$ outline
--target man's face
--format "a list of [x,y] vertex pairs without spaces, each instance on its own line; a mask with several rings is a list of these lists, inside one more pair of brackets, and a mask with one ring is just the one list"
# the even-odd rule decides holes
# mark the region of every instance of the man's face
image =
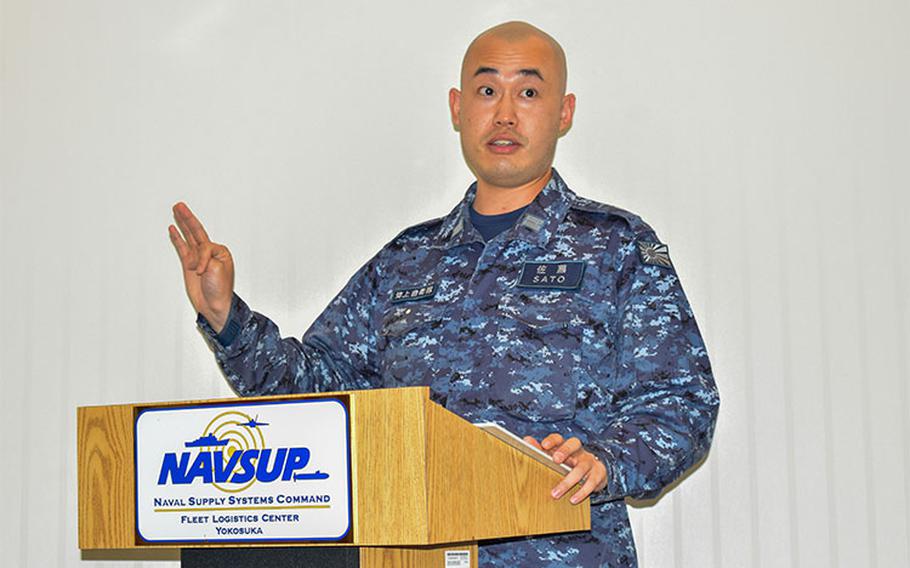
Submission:
[[548,174],[554,157],[557,138],[567,131],[571,125],[575,102],[574,95],[564,95],[565,73],[562,62],[550,44],[543,38],[531,36],[518,41],[509,41],[496,37],[480,37],[470,48],[463,65],[461,81],[462,91],[451,89],[449,99],[452,122],[459,131],[463,153],[468,165],[480,181],[499,188],[516,188],[542,178]]

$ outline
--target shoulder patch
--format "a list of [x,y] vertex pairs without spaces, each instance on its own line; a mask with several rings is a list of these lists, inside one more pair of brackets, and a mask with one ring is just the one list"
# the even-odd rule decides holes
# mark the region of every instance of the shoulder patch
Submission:
[[647,264],[664,267],[671,268],[672,264],[670,259],[668,247],[666,244],[642,240],[637,241],[638,252],[642,263]]

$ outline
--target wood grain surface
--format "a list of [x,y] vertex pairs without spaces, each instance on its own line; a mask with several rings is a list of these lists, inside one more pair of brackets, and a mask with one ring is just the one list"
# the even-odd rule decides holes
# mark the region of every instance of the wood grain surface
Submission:
[[[439,549],[418,548],[452,543],[590,529],[590,509],[587,501],[575,507],[566,498],[554,502],[548,495],[561,476],[431,401],[428,387],[344,391],[350,395],[352,463],[353,545],[410,547],[402,558],[434,558]],[[253,400],[221,399],[152,404],[87,407],[78,408],[79,546],[85,550],[145,548],[136,542],[134,479],[134,416],[142,409],[192,404],[249,402]],[[338,392],[262,398],[267,399],[293,399],[332,396]],[[367,548],[378,559],[394,558]],[[239,546],[213,543],[209,546]]]
[[85,407],[77,409],[77,446],[79,541],[80,549],[128,548],[135,545],[134,529],[135,519],[133,456],[133,407],[129,405],[99,407]]
[[418,545],[429,544],[428,535],[426,477],[426,406],[429,402],[429,389],[425,387],[397,389],[377,389],[361,392],[352,397],[352,430],[354,434],[355,476],[355,543],[367,545],[375,545],[387,543]]
[[476,427],[458,416],[431,402],[428,407],[428,457],[427,486],[431,533],[430,543],[481,540],[590,529],[590,508],[588,499],[578,505],[572,505],[566,496],[557,501],[550,498],[550,491],[561,478],[559,474]]

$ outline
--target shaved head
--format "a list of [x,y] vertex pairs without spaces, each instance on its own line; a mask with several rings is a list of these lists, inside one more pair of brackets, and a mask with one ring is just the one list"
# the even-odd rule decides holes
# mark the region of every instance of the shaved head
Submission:
[[482,51],[490,42],[504,42],[510,44],[519,44],[529,40],[542,45],[552,58],[553,67],[557,76],[551,79],[559,88],[560,94],[565,94],[567,79],[567,68],[565,52],[559,43],[547,33],[528,23],[520,21],[510,21],[495,26],[486,30],[477,36],[469,45],[466,51],[462,62],[461,79],[462,89],[465,83],[465,74],[472,75],[477,71],[473,68],[478,51]]
[[558,138],[567,132],[571,126],[575,107],[575,94],[566,94],[566,57],[559,43],[543,31],[525,22],[507,22],[484,31],[470,43],[463,58],[460,81],[461,89],[450,88],[449,103],[453,126],[460,134],[464,158],[478,180],[477,199],[474,204],[481,211],[487,198],[499,190],[507,191],[512,204],[518,206],[528,203],[549,179]]

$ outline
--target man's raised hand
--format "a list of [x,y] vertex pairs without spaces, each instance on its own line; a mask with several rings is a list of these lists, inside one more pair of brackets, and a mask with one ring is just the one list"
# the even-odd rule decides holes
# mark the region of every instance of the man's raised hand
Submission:
[[176,226],[170,225],[168,229],[170,238],[179,256],[183,270],[186,291],[194,308],[205,317],[216,332],[220,332],[226,324],[229,315],[233,293],[234,277],[234,269],[232,257],[227,247],[211,242],[203,226],[184,202],[179,202],[172,207]]

